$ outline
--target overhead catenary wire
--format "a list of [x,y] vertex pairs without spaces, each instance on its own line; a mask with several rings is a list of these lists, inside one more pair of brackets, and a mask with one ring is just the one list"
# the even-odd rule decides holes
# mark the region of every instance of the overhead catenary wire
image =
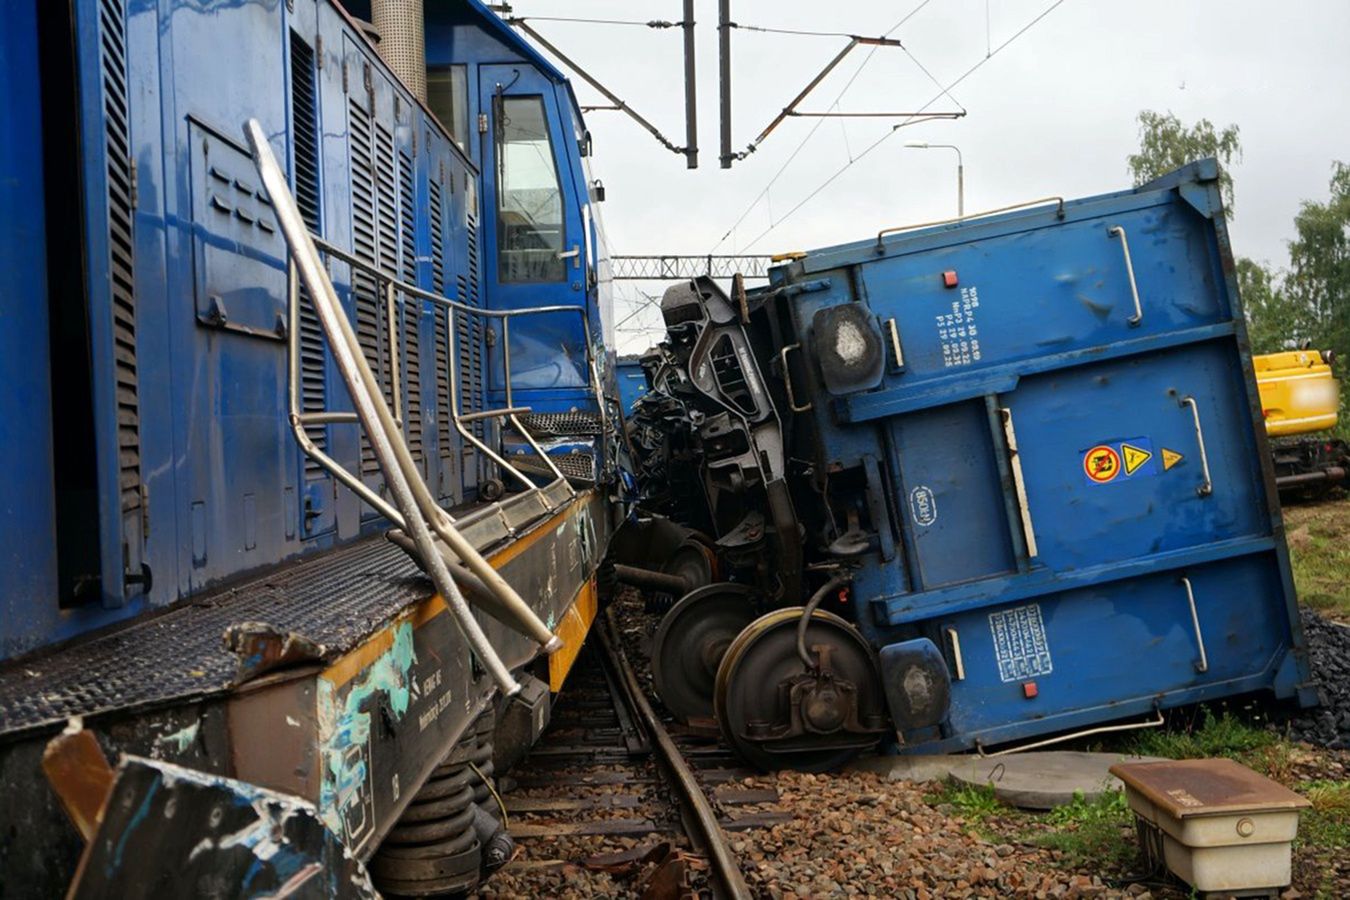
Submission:
[[764,238],[822,192],[847,170],[893,136],[899,129],[922,119],[922,112],[936,102],[978,70],[1066,1],[1055,0],[1052,4],[1011,36],[974,64],[921,107],[914,115],[895,126],[834,172],[776,221],[771,221],[770,226],[735,252],[741,254]]
[[[766,198],[771,189],[814,136],[827,119],[819,118],[768,182],[710,250],[714,253],[734,232],[759,203]],[[873,45],[828,108],[835,108],[860,76],[879,48]],[[932,0],[922,0],[913,9],[888,29],[883,36],[887,38],[932,2]]]
[[739,30],[762,33],[817,37],[835,37],[854,38],[860,36],[852,33],[833,31],[823,31],[780,28],[765,26],[748,25],[733,22],[728,23],[728,27]]
[[662,20],[628,20],[570,17],[546,16],[531,16],[514,16],[515,21],[543,21],[571,23],[645,27],[655,29],[663,29],[680,27],[685,23]]

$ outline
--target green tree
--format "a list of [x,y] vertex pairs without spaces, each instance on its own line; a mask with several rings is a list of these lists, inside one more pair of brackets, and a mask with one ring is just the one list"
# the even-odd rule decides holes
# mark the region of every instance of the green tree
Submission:
[[1268,353],[1283,349],[1298,340],[1298,316],[1282,286],[1278,274],[1265,265],[1249,258],[1239,257],[1236,261],[1236,280],[1249,328],[1249,336],[1254,353]]
[[1284,288],[1303,320],[1303,329],[1316,346],[1336,349],[1342,353],[1350,351],[1350,165],[1335,161],[1330,182],[1330,197],[1327,202],[1304,201],[1295,219],[1296,238],[1289,243],[1290,269]]
[[1127,164],[1136,187],[1198,159],[1214,157],[1220,161],[1220,186],[1227,216],[1231,216],[1234,204],[1232,180],[1226,169],[1233,158],[1242,158],[1238,126],[1234,124],[1219,130],[1206,118],[1188,127],[1172,113],[1161,114],[1150,110],[1143,110],[1138,115],[1140,130],[1140,151],[1127,157]]

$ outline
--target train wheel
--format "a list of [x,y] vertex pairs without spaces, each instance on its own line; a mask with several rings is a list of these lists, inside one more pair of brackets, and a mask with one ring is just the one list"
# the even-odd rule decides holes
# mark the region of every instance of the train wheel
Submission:
[[811,772],[833,769],[876,744],[889,729],[882,687],[871,647],[847,621],[827,611],[815,610],[806,632],[806,645],[816,664],[808,669],[798,654],[795,635],[804,608],[793,607],[772,611],[749,624],[728,647],[716,675],[714,694],[715,715],[725,739],[751,763],[764,770],[788,768]]
[[691,592],[695,590],[712,584],[716,576],[716,557],[711,548],[694,538],[686,538],[671,554],[667,561],[660,568],[665,573],[683,577]]
[[713,688],[722,655],[735,638],[756,616],[754,591],[746,586],[724,583],[698,588],[685,595],[663,618],[655,634],[651,654],[654,685],[657,693],[669,711],[686,724],[698,719],[710,719],[713,714]]

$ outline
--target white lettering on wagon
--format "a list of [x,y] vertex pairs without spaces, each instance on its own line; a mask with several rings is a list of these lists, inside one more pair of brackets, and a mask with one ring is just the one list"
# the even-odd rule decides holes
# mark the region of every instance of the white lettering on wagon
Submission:
[[979,307],[978,288],[970,286],[961,288],[960,297],[951,303],[951,312],[936,315],[936,326],[945,368],[967,366],[982,359],[976,313]]
[[1018,681],[1052,673],[1053,666],[1039,603],[1023,606],[989,614],[989,620],[1000,678],[1002,682]]

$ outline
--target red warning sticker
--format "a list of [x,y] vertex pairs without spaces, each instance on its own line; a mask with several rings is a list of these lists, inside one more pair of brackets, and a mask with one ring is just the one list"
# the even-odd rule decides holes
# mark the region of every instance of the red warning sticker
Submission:
[[1093,483],[1102,484],[1108,483],[1114,480],[1120,472],[1122,467],[1120,454],[1110,445],[1098,445],[1088,450],[1083,457],[1083,468],[1085,476]]

